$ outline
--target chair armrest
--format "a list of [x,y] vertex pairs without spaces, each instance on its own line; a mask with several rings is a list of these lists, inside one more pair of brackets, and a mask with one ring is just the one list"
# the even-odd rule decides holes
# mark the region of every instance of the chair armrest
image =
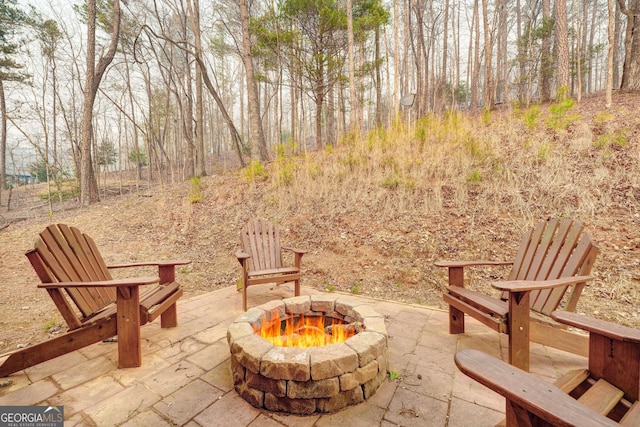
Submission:
[[519,410],[523,410],[544,420],[552,425],[567,426],[573,425],[582,426],[619,426],[615,422],[594,411],[571,397],[556,386],[478,350],[466,349],[457,352],[454,359],[461,372],[503,396],[507,401],[507,416],[509,420],[509,411]]
[[60,288],[67,288],[90,287],[98,288],[111,287],[123,287],[138,286],[156,283],[159,281],[158,277],[148,276],[150,277],[127,278],[101,281],[79,282],[66,282],[44,283],[38,285],[38,288],[53,288],[51,289]]
[[307,250],[303,250],[295,248],[289,247],[282,247],[282,250],[293,252],[294,256],[294,265],[298,268],[302,267],[301,266],[301,260],[303,256],[303,255],[307,253]]
[[289,247],[284,247],[284,246],[280,249],[296,253],[297,254],[305,254],[309,251],[307,250],[300,249]]
[[128,263],[124,263],[109,265],[106,267],[115,269],[122,268],[138,267],[149,266],[155,266],[162,267],[191,264],[191,260],[163,260],[161,261],[148,261]]
[[501,266],[512,265],[512,262],[500,261],[476,260],[478,261],[438,261],[433,264],[439,267],[444,267],[448,268],[448,282],[449,286],[455,286],[464,287],[464,267],[483,266]]
[[584,330],[616,340],[625,342],[640,343],[640,330],[632,328],[606,321],[582,315],[572,312],[561,311],[559,310],[551,312],[551,317],[556,321]]
[[581,283],[594,279],[592,276],[568,276],[550,280],[523,280],[503,281],[493,282],[492,286],[498,290],[510,292],[522,292],[536,290],[548,289]]
[[175,266],[190,264],[191,260],[162,260],[160,261],[146,261],[129,263],[115,264],[107,267],[110,268],[124,268],[135,267],[156,266],[158,269],[159,283],[164,284],[170,283],[175,281]]
[[512,265],[514,262],[505,261],[473,260],[465,260],[461,261],[438,261],[433,264],[439,267],[453,268],[458,267],[481,266],[503,266]]

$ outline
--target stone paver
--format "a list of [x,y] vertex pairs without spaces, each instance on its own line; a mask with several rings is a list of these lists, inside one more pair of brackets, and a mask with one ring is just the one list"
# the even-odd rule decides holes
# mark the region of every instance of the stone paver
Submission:
[[224,393],[202,380],[196,379],[154,405],[154,409],[175,424],[180,425],[184,424],[221,398]]
[[482,420],[483,425],[495,425],[505,418],[503,410],[499,411],[484,407],[481,405],[457,398],[458,397],[453,397],[451,401],[450,416],[448,421],[450,426],[460,426],[475,425],[476,420]]
[[205,373],[205,371],[187,360],[183,360],[160,370],[152,377],[145,382],[151,390],[159,394],[164,397],[174,393],[191,382],[196,378],[202,377]]
[[64,371],[74,367],[88,360],[86,356],[79,352],[74,352],[64,357],[59,357],[42,363],[29,368],[24,371],[28,373],[29,381],[36,382],[43,378],[51,376],[52,374]]
[[[310,300],[319,307],[344,299],[355,301],[358,313],[379,313],[389,336],[386,363],[395,379],[386,379],[368,400],[333,413],[303,416],[258,410],[244,400],[233,387],[227,329],[243,313],[241,296],[235,286],[179,301],[179,327],[163,330],[157,321],[142,328],[143,364],[141,368],[117,369],[117,343],[99,343],[9,376],[12,384],[0,390],[0,405],[65,405],[65,426],[148,426],[177,425],[191,427],[216,426],[243,427],[404,426],[465,427],[473,420],[473,426],[493,426],[504,417],[504,398],[458,372],[453,360],[454,351],[465,348],[479,349],[497,357],[506,358],[506,339],[471,319],[467,321],[467,334],[448,335],[448,313],[438,310],[386,301],[379,301],[351,295],[327,294],[302,287],[301,303]],[[549,381],[570,369],[587,366],[585,358],[532,344],[531,372]],[[271,301],[274,306],[283,305],[277,301],[293,295],[292,285],[274,286],[262,285],[248,288],[248,303],[254,307]],[[368,379],[370,366],[366,364],[357,374]],[[319,368],[323,362],[319,357],[315,362]],[[256,315],[249,310],[248,319]]]
[[53,380],[64,390],[67,390],[73,387],[78,386],[88,381],[110,373],[116,370],[117,364],[102,355],[94,359],[90,359],[73,367],[52,375]]
[[125,389],[125,387],[117,382],[112,376],[101,376],[76,387],[71,388],[66,391],[53,396],[46,401],[53,406],[65,406],[65,416],[73,415],[88,407],[97,404],[107,398]]
[[56,394],[60,390],[50,378],[44,378],[44,379],[21,388],[0,397],[0,406],[26,405],[35,405]]
[[118,425],[123,423],[134,417],[137,413],[145,411],[160,399],[160,396],[148,389],[144,383],[136,383],[90,407],[86,408],[83,412],[98,426]]

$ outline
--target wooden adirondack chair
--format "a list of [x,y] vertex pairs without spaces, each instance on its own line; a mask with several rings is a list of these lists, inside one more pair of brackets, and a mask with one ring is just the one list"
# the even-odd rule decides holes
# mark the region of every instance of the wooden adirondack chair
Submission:
[[[175,327],[177,323],[176,302],[184,292],[175,279],[175,266],[191,263],[187,260],[131,263],[107,266],[92,239],[74,227],[59,224],[49,226],[42,232],[33,249],[25,253],[43,284],[38,287],[46,289],[68,326],[68,332],[60,336],[0,357],[0,376],[4,376],[89,345],[117,335],[118,343],[118,364],[120,368],[141,366],[141,347],[140,326],[161,317],[161,327]],[[108,268],[140,267],[157,265],[159,277],[140,277],[128,279],[113,279]],[[142,292],[139,287],[156,283]]]
[[506,401],[506,419],[498,425],[514,426],[607,426],[611,425],[640,426],[640,404],[639,400],[640,378],[640,331],[569,312],[558,311],[552,313],[552,317],[560,322],[589,331],[589,350],[588,369],[579,369],[571,371],[552,384],[477,350],[462,350],[455,354],[455,362],[462,372],[505,397]]
[[[239,286],[243,293],[243,309],[247,311],[247,287],[252,285],[270,283],[280,284],[294,282],[295,288],[295,296],[300,296],[300,269],[302,256],[308,251],[287,247],[282,247],[280,243],[280,235],[279,228],[272,223],[264,220],[255,219],[248,222],[241,232],[241,249],[236,252],[236,256],[242,268],[242,275]],[[283,266],[282,251],[289,251],[293,253],[293,266]]]
[[[451,334],[464,333],[464,313],[471,316],[500,333],[509,334],[509,362],[522,369],[529,371],[529,342],[533,341],[576,354],[587,355],[588,343],[586,335],[571,333],[567,328],[550,318],[550,313],[564,304],[563,310],[574,311],[586,282],[591,279],[589,275],[599,250],[593,243],[590,234],[584,230],[582,225],[570,219],[550,219],[542,222],[524,234],[514,262],[472,261],[440,261],[435,265],[448,268],[449,285],[443,298],[449,305],[449,330]],[[502,292],[498,299],[479,292],[464,288],[464,268],[484,265],[513,265],[506,281],[492,283],[493,287]]]

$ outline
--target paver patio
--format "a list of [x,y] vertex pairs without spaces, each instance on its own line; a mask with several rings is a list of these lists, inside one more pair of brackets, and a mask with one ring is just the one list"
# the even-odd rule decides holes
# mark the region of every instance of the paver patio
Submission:
[[[229,348],[227,342],[227,327],[242,312],[242,299],[235,286],[178,301],[179,327],[170,329],[161,329],[158,321],[142,327],[143,365],[139,368],[117,369],[117,345],[113,343],[98,343],[11,375],[11,385],[0,389],[0,405],[64,405],[65,426],[149,426],[153,425],[266,427],[275,426],[382,426],[492,426],[504,417],[504,398],[459,373],[452,357],[457,349],[474,348],[506,359],[506,336],[500,336],[472,319],[467,320],[467,334],[448,335],[448,314],[443,311],[419,306],[352,296],[366,301],[379,313],[384,315],[389,339],[389,371],[399,378],[386,380],[371,399],[333,414],[298,416],[258,410],[241,398],[234,389],[229,366]],[[531,372],[550,381],[570,369],[586,366],[586,359],[532,343]],[[250,307],[272,300],[293,296],[292,286],[256,285],[248,289]],[[302,294],[315,294],[320,292],[302,287]]]

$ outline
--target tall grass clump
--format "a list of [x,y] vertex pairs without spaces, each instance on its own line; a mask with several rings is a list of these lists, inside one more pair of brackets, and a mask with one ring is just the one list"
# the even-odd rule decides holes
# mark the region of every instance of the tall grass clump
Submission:
[[579,119],[581,115],[575,114],[569,114],[570,110],[572,110],[575,104],[572,98],[568,97],[563,100],[549,107],[550,116],[548,120],[548,123],[551,128],[558,129],[565,129],[572,123]]
[[241,173],[245,180],[250,181],[261,181],[266,180],[269,176],[268,172],[265,168],[262,162],[258,160],[252,159],[246,167],[242,169]]
[[290,143],[286,144],[277,144],[273,147],[276,154],[276,158],[272,168],[272,177],[273,181],[276,186],[288,186],[292,184],[295,178],[297,165],[293,156],[296,150],[295,143]]
[[383,126],[378,126],[366,134],[367,143],[370,149],[377,147],[384,151],[393,146],[393,145],[389,139],[387,130]]
[[466,181],[470,183],[478,183],[482,181],[482,172],[478,169],[473,169],[466,177]]
[[545,142],[545,143],[540,144],[537,151],[537,161],[540,162],[546,161],[544,160],[548,158],[548,157],[551,150],[551,145],[550,144]]
[[607,148],[613,146],[622,147],[620,148],[626,147],[629,143],[626,137],[626,130],[617,130],[614,135],[608,134],[601,135],[593,144],[597,149]]
[[533,104],[535,105],[530,106],[527,110],[522,113],[522,119],[528,130],[531,131],[537,126],[538,120],[541,113],[540,108],[538,104]]
[[484,126],[488,126],[491,122],[492,118],[491,110],[488,108],[483,108],[482,111],[482,122]]
[[201,177],[194,176],[189,179],[191,185],[189,192],[189,200],[192,204],[195,203],[199,203],[203,200],[204,196],[201,187]]
[[320,179],[324,174],[322,166],[309,152],[304,155],[304,161],[303,170],[306,178],[313,180]]

